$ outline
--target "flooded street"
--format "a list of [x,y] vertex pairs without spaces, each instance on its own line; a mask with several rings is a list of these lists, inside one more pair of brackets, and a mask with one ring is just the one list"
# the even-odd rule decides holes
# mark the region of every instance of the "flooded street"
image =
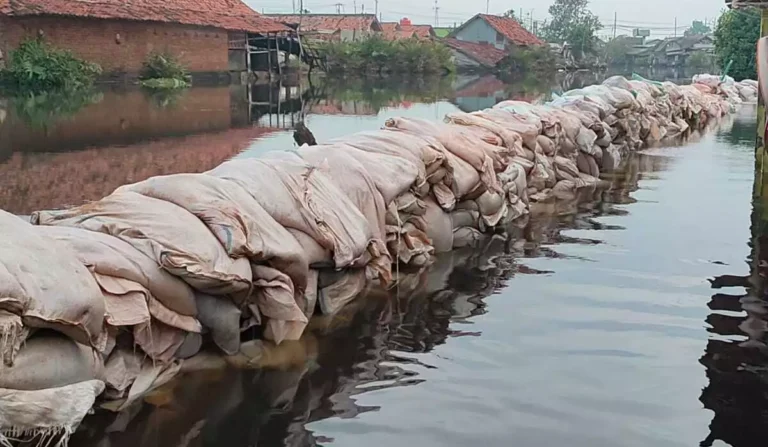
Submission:
[[[301,341],[285,343],[265,357],[259,370],[208,368],[218,360],[203,358],[184,376],[118,416],[103,411],[86,419],[72,446],[388,446],[639,446],[763,446],[768,435],[768,320],[756,255],[764,219],[759,205],[753,212],[755,107],[747,106],[703,135],[695,134],[681,146],[654,148],[634,155],[605,191],[585,192],[580,202],[538,206],[528,221],[488,240],[482,248],[441,255],[427,272],[400,272],[398,287],[362,296],[333,319],[317,318]],[[303,120],[320,141],[381,126],[387,118],[398,116],[440,119],[448,112],[480,110],[504,99],[534,100],[550,92],[535,86],[509,85],[488,77],[389,88],[360,84],[246,90],[242,87],[196,88],[172,98],[156,98],[140,90],[104,91],[74,112],[57,108],[57,115],[8,100],[0,103],[0,208],[18,214],[79,204],[105,196],[117,187],[155,175],[206,171],[233,157],[256,157],[268,151],[295,148],[290,124]],[[710,278],[718,285],[737,286],[713,290]]]

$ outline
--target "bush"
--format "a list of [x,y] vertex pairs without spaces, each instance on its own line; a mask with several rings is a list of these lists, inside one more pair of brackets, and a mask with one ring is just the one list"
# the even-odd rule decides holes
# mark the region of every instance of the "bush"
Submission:
[[532,46],[530,47],[514,47],[509,53],[498,65],[502,75],[527,74],[543,75],[550,76],[556,72],[556,55],[546,46]]
[[687,58],[686,62],[686,66],[693,68],[714,68],[715,64],[714,58],[705,52],[701,51],[695,51]]
[[742,80],[746,78],[757,79],[755,42],[760,38],[760,29],[761,19],[760,10],[756,8],[743,8],[725,11],[719,18],[715,31],[715,50],[718,65],[724,67],[732,61],[733,63],[729,74],[737,80]]
[[430,40],[406,39],[393,41],[385,40],[375,35],[365,40],[357,42],[330,42],[321,44],[317,49],[326,59],[330,72],[366,73],[431,73],[450,72],[454,70],[454,66],[450,50],[442,44]]
[[102,71],[99,65],[84,61],[74,56],[71,52],[54,48],[41,40],[27,40],[10,53],[8,67],[0,72],[0,83],[8,89],[16,91],[31,92],[40,92],[54,90],[77,90],[91,86],[94,80]]
[[[141,83],[149,88],[178,88],[188,86],[191,81],[191,77],[185,67],[172,55],[168,53],[153,53],[148,57],[140,74],[140,80],[145,81]],[[155,82],[159,80],[166,80],[162,82]],[[154,81],[148,83],[147,81]]]

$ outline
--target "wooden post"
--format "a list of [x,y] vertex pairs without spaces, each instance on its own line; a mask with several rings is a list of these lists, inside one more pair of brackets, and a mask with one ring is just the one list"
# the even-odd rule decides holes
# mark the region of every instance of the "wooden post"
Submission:
[[268,74],[270,81],[272,77],[272,61],[271,54],[272,56],[271,50],[270,37],[270,33],[267,33],[267,47],[268,67]]
[[280,62],[280,52],[281,54],[278,35],[276,32],[275,36],[276,50],[276,57],[278,68],[278,74],[281,79],[282,79],[282,65]]

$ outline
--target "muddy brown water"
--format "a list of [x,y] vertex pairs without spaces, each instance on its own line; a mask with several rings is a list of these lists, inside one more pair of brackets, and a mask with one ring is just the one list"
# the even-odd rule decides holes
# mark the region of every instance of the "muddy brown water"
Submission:
[[[608,190],[583,192],[579,202],[538,207],[528,221],[486,241],[482,248],[442,255],[428,271],[401,275],[398,287],[360,298],[334,319],[318,319],[301,342],[287,344],[263,362],[269,366],[258,370],[212,369],[189,373],[119,416],[100,412],[86,419],[71,446],[382,446],[391,444],[429,446],[764,446],[768,435],[767,308],[755,266],[763,231],[761,206],[753,205],[755,109],[749,106],[703,135],[693,135],[685,144],[652,149],[633,156]],[[6,111],[0,133],[0,207],[19,214],[100,198],[119,185],[163,173],[204,171],[229,158],[257,156],[267,150],[291,148],[291,133],[278,128],[277,117],[243,107],[236,88],[195,89],[170,100],[147,97],[142,91],[106,91],[101,99],[65,117],[47,117],[32,121],[13,104],[0,102]],[[384,100],[368,91],[331,93],[305,110],[307,124],[319,140],[377,127],[389,116],[404,115],[439,119],[445,113],[519,95],[520,88],[506,86],[499,91],[482,84],[425,99],[408,92]],[[713,291],[711,280],[731,286]]]

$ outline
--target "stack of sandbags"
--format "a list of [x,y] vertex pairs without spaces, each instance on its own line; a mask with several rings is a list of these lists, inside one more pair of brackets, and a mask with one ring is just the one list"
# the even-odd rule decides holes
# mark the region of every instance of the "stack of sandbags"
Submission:
[[64,444],[104,388],[103,365],[99,352],[107,342],[104,327],[105,306],[99,287],[89,271],[64,245],[38,232],[35,227],[15,216],[0,211],[0,294],[0,409],[0,444],[8,445],[8,439],[28,438],[49,439],[60,436]]

